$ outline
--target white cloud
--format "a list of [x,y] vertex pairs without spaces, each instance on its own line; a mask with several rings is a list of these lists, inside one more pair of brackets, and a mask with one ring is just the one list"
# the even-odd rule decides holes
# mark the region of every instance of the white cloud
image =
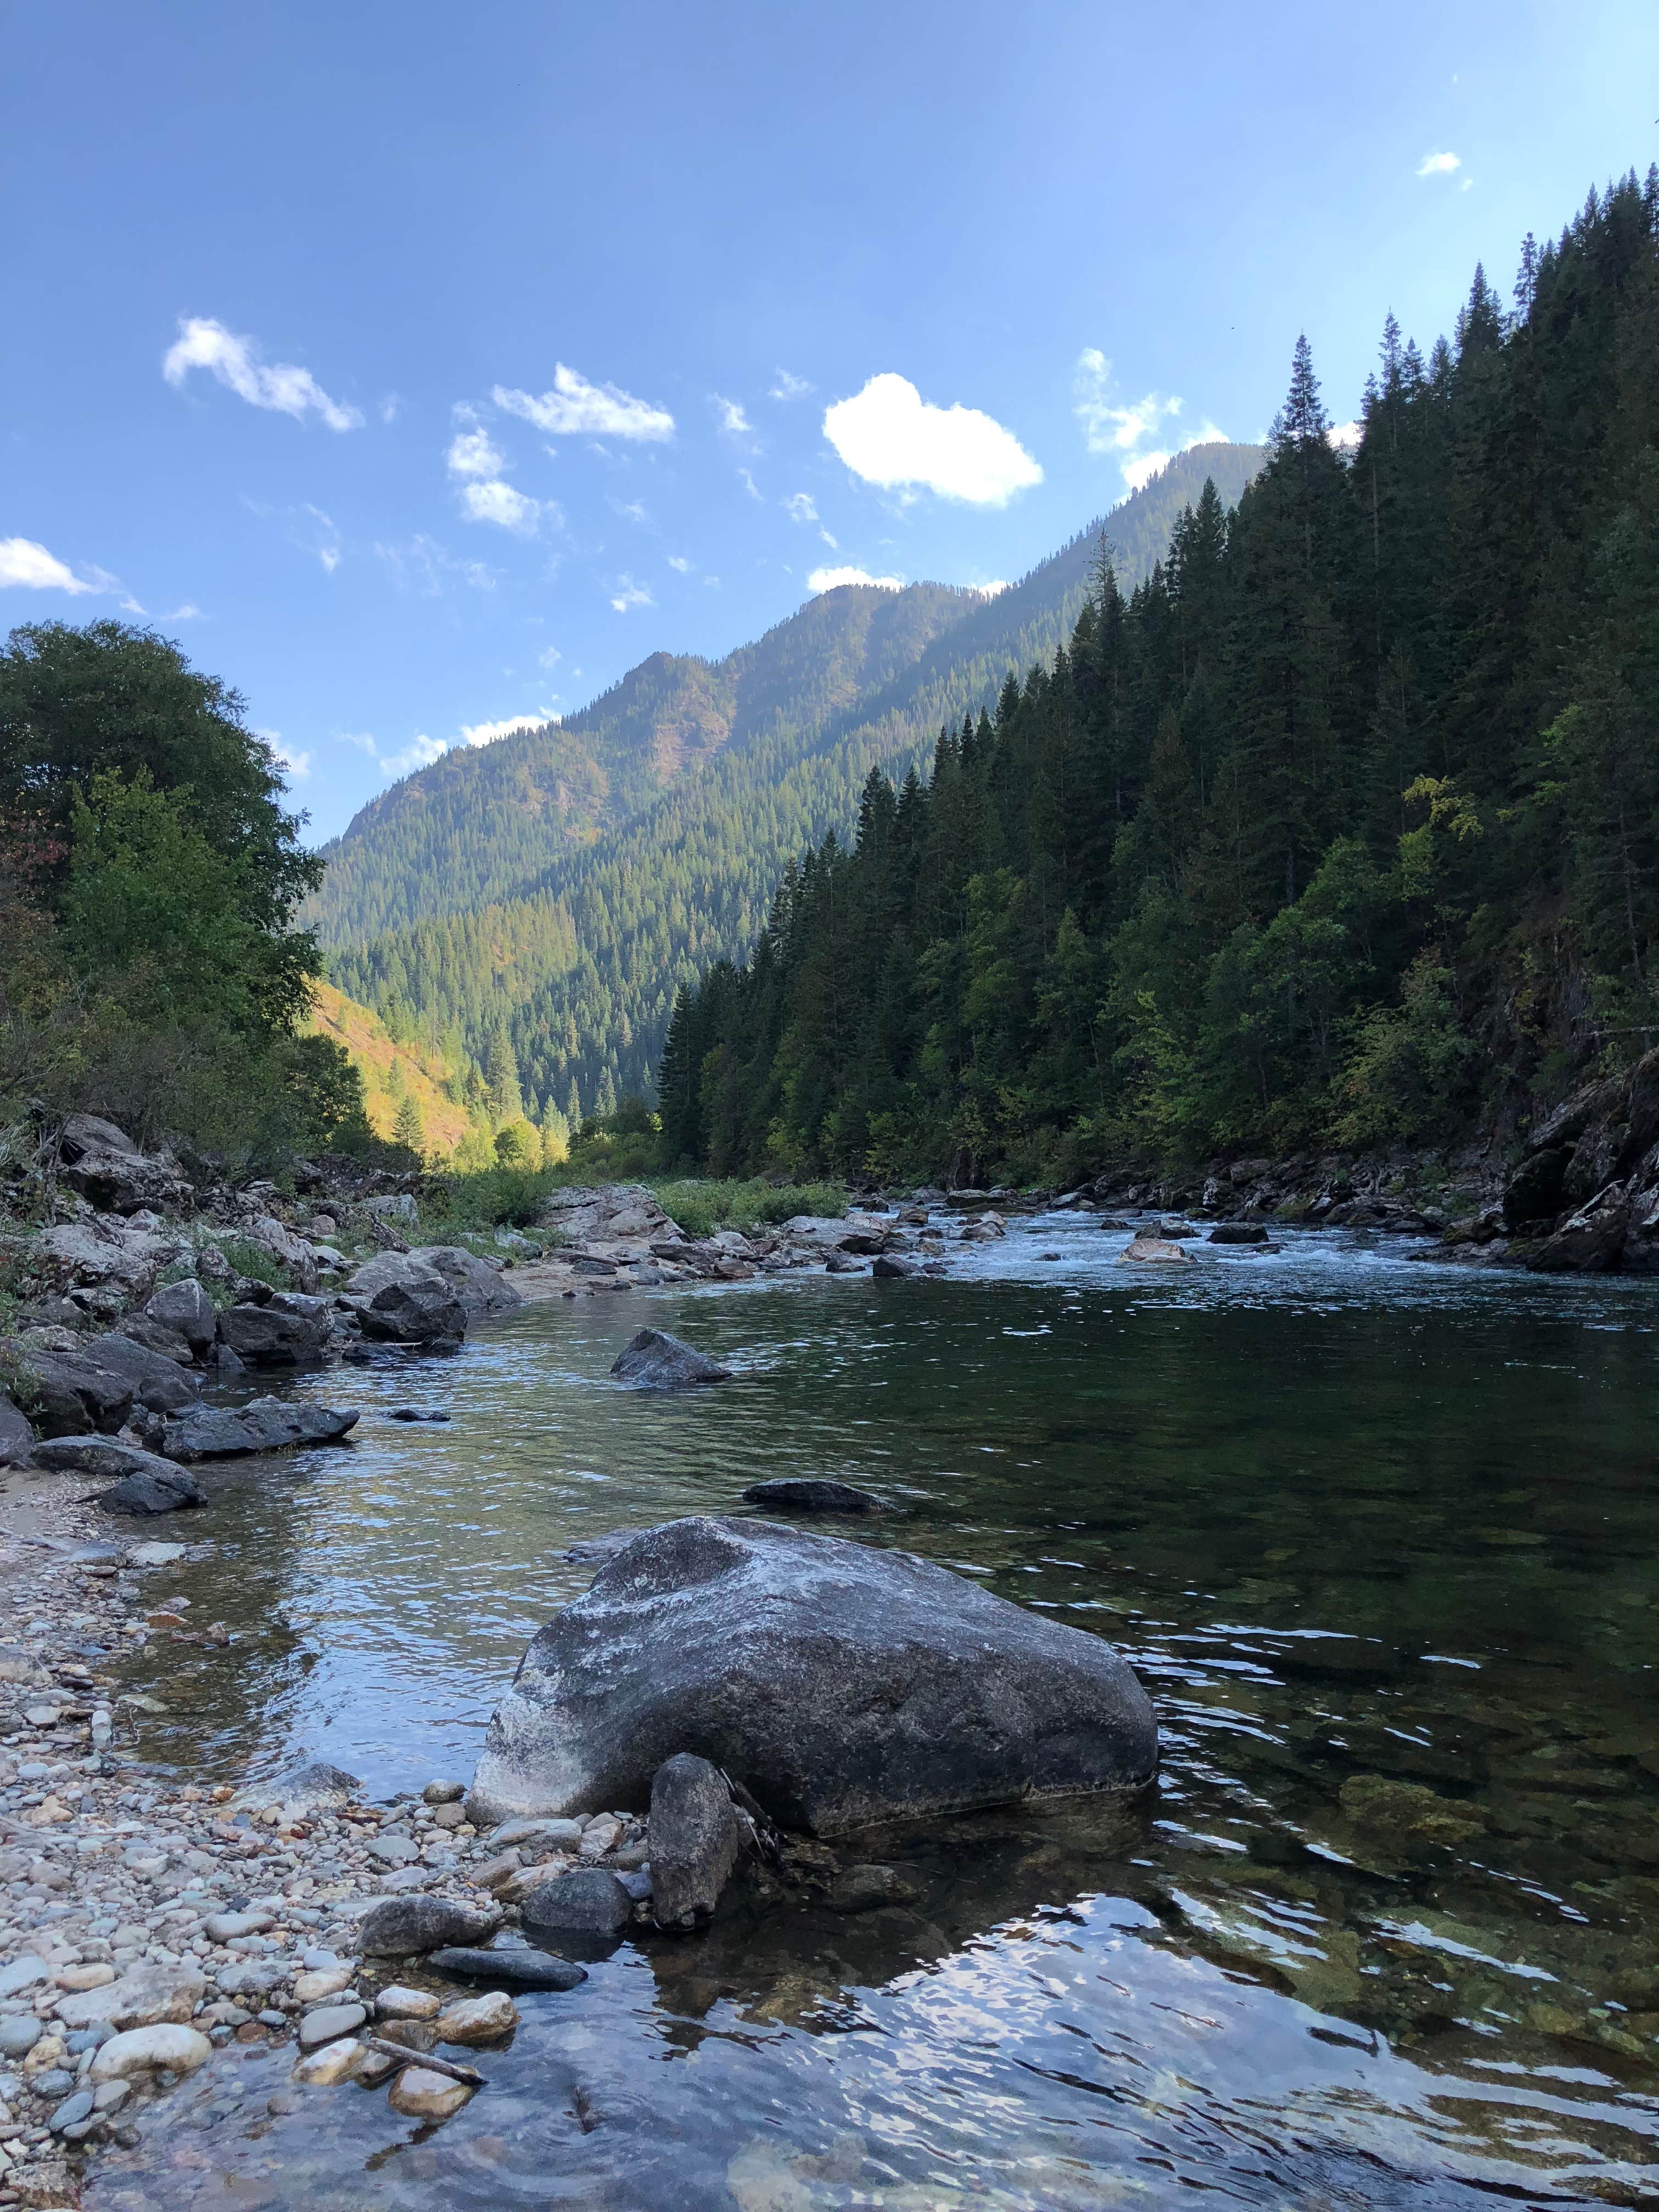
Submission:
[[491,395],[497,406],[553,435],[585,434],[641,441],[665,441],[672,438],[675,426],[672,414],[610,385],[594,386],[575,371],[559,362],[556,366],[553,389],[537,397],[519,390],[495,386]]
[[1121,464],[1121,473],[1131,491],[1140,492],[1169,464],[1172,457],[1170,452],[1154,450],[1125,459]]
[[313,756],[309,750],[299,750],[287,744],[277,732],[266,729],[257,729],[255,734],[264,739],[270,747],[273,757],[290,782],[306,780],[310,775]]
[[803,491],[787,497],[782,503],[792,520],[799,523],[817,525],[820,519],[815,503],[811,495]]
[[1079,354],[1073,379],[1073,413],[1083,427],[1086,448],[1091,453],[1117,458],[1125,484],[1133,491],[1141,490],[1171,460],[1173,450],[1186,451],[1195,446],[1225,440],[1226,433],[1207,418],[1172,445],[1163,442],[1185,409],[1182,397],[1150,392],[1138,400],[1120,404],[1115,399],[1112,363],[1098,348],[1088,347]]
[[193,603],[187,602],[159,618],[165,622],[182,622],[203,619],[202,609]]
[[307,370],[291,364],[266,365],[259,360],[257,342],[233,332],[212,319],[179,318],[179,336],[163,359],[163,375],[171,385],[180,388],[193,368],[205,368],[221,383],[252,405],[303,420],[308,411],[315,411],[330,428],[340,433],[362,427],[364,418],[356,408],[335,402]]
[[100,592],[108,589],[114,580],[105,579],[100,570],[97,581],[77,577],[70,568],[39,543],[18,537],[0,540],[0,588],[13,587],[58,590],[70,595]]
[[618,613],[625,613],[633,608],[654,605],[652,595],[647,588],[635,582],[631,576],[625,574],[618,577],[616,591],[609,604]]
[[453,439],[447,453],[447,466],[452,475],[469,478],[487,478],[500,476],[507,465],[504,456],[493,442],[486,428],[475,423],[460,430]]
[[390,427],[396,420],[404,404],[400,394],[394,392],[386,395],[379,404],[378,411],[382,423]]
[[745,467],[738,467],[738,476],[749,496],[757,501],[762,501],[763,496],[758,489],[750,471]]
[[830,405],[823,414],[823,433],[844,464],[860,478],[888,489],[921,486],[947,498],[976,505],[1004,506],[1015,493],[1042,481],[1042,470],[1012,433],[981,411],[955,404],[946,410],[925,401],[909,380],[890,372],[876,375],[854,396]]
[[1010,588],[1009,580],[995,580],[991,581],[974,585],[967,587],[988,599],[997,596]]
[[1364,423],[1356,419],[1340,425],[1333,425],[1327,433],[1328,441],[1334,450],[1347,456],[1358,449],[1364,434]]
[[1419,179],[1455,173],[1462,166],[1461,157],[1449,150],[1427,154],[1419,164],[1415,173]]
[[811,572],[807,580],[809,590],[815,593],[821,593],[845,586],[864,586],[885,590],[905,589],[904,580],[895,576],[875,576],[857,567],[820,568]]
[[545,670],[550,670],[560,663],[562,657],[557,647],[549,647],[543,649],[538,655],[538,665]]
[[778,368],[768,395],[776,401],[791,401],[811,394],[815,388],[810,381],[794,375],[782,368]]
[[715,410],[719,428],[723,434],[736,438],[748,438],[753,436],[753,428],[742,404],[716,393],[710,393],[710,403]]
[[670,555],[667,558],[668,566],[678,573],[684,574],[690,573],[693,564],[686,556]]
[[647,511],[642,501],[620,501],[613,499],[609,502],[618,514],[644,526],[648,521]]
[[297,541],[307,536],[312,539],[312,547],[326,574],[332,574],[340,565],[343,556],[337,526],[325,511],[309,502],[304,502],[297,512],[310,518],[316,528],[314,532],[291,532]]
[[520,535],[535,535],[541,513],[540,503],[513,488],[504,479],[492,478],[483,481],[470,481],[461,486],[462,507],[470,520],[492,523]]
[[471,748],[483,747],[520,731],[540,727],[552,718],[544,714],[528,714],[462,726],[457,743]]

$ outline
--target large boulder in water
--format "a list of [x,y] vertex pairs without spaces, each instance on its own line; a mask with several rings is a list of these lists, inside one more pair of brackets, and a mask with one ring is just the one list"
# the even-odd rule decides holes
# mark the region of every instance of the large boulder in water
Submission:
[[731,1379],[731,1371],[670,1334],[647,1328],[638,1332],[612,1364],[611,1375],[620,1380],[650,1388],[676,1388]]
[[461,1247],[419,1247],[409,1253],[408,1259],[442,1277],[471,1319],[514,1310],[525,1304],[521,1294],[496,1267]]
[[1145,1785],[1156,1771],[1158,1736],[1150,1700],[1126,1662],[1099,1638],[1013,1605],[963,1577],[915,1557],[760,1522],[695,1517],[647,1529],[602,1565],[590,1589],[538,1632],[492,1722],[467,1802],[478,1826],[520,1814],[562,1814],[646,1804],[656,1769],[678,1751],[697,1752],[743,1784],[776,1820],[830,1833],[894,1818]]
[[356,1271],[347,1285],[346,1297],[366,1336],[383,1341],[430,1345],[458,1343],[465,1335],[468,1312],[445,1274],[407,1255],[383,1251]]

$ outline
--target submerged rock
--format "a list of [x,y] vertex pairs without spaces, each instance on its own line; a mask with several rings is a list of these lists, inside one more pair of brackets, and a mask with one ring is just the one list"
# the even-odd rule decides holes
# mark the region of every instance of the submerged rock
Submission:
[[884,1502],[873,1493],[828,1478],[775,1478],[751,1485],[742,1492],[744,1502],[788,1514],[861,1516],[885,1511]]
[[361,1419],[357,1409],[340,1409],[267,1396],[251,1401],[240,1409],[193,1406],[164,1425],[161,1439],[163,1452],[170,1458],[181,1462],[262,1452],[340,1440]]
[[648,1328],[639,1331],[612,1364],[611,1373],[618,1379],[650,1388],[676,1388],[731,1379],[731,1371],[670,1334]]
[[1474,1805],[1443,1798],[1425,1786],[1376,1775],[1356,1775],[1345,1781],[1339,1794],[1342,1812],[1356,1827],[1395,1844],[1462,1844],[1484,1831],[1485,1818]]
[[584,1967],[535,1948],[515,1948],[499,1950],[466,1947],[444,1947],[428,1954],[426,1963],[430,1969],[463,1980],[507,1983],[522,1988],[564,1991],[574,1988],[587,1978]]
[[654,1920],[659,1928],[687,1931],[710,1917],[743,1848],[746,1835],[724,1776],[705,1759],[684,1752],[665,1762],[653,1779],[650,1801],[651,1878]]
[[1146,1785],[1157,1768],[1158,1732],[1149,1699],[1126,1662],[1099,1638],[1002,1600],[963,1577],[919,1559],[762,1522],[693,1517],[647,1530],[600,1567],[591,1589],[538,1632],[491,1723],[467,1804],[476,1826],[522,1814],[567,1814],[642,1802],[658,1767],[678,1751],[695,1750],[745,1786],[772,1818],[824,1833],[902,1816]]

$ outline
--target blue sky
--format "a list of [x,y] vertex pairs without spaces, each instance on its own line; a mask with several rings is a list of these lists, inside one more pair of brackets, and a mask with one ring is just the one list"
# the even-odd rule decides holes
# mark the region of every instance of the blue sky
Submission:
[[191,4],[25,3],[9,10],[0,123],[8,240],[0,515],[0,623],[140,612],[246,694],[251,720],[281,740],[315,836],[332,834],[393,775],[522,717],[570,710],[657,647],[717,654],[763,631],[839,571],[981,585],[1019,575],[1175,448],[1209,432],[1258,436],[1283,395],[1293,340],[1305,327],[1334,415],[1352,416],[1388,308],[1425,345],[1451,322],[1477,258],[1507,294],[1522,234],[1558,231],[1591,185],[1659,154],[1659,9],[1641,4],[1229,7],[846,0],[838,7],[670,4]]

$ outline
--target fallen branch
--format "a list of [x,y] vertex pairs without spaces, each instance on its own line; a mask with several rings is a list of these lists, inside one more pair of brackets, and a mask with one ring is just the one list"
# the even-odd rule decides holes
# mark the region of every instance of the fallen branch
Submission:
[[472,2088],[486,2087],[484,2077],[474,2068],[455,2063],[433,2054],[421,2053],[405,2045],[371,2034],[360,2034],[359,2039],[368,2048],[378,2053],[398,2059],[406,2066],[422,2067],[447,2076]]

